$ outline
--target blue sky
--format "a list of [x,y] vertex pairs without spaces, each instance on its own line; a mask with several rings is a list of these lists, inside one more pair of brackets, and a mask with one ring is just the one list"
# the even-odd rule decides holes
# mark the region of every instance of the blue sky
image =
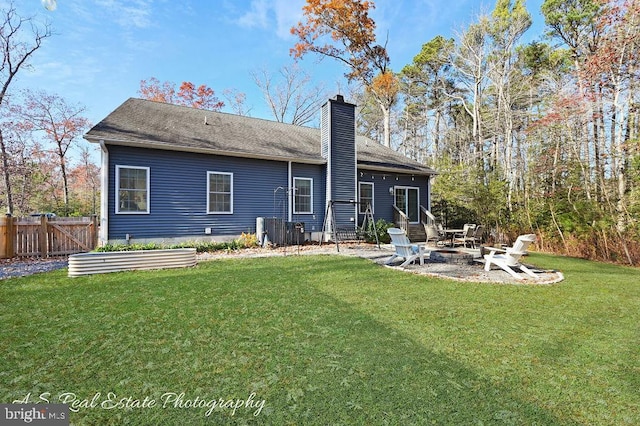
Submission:
[[[31,62],[32,70],[21,73],[14,89],[26,87],[60,95],[70,103],[80,103],[87,108],[86,116],[95,124],[128,98],[138,96],[140,81],[152,77],[179,84],[183,81],[190,81],[197,85],[204,84],[214,89],[221,99],[224,89],[233,89],[246,93],[251,116],[269,119],[271,117],[250,73],[261,67],[275,73],[281,67],[293,63],[288,51],[296,41],[289,33],[290,27],[300,20],[304,0],[69,0],[57,0],[56,11],[47,11],[38,0],[13,0],[20,15],[50,21],[55,33],[36,53]],[[496,1],[460,0],[378,0],[373,14],[380,40],[387,36],[392,68],[397,71],[410,62],[423,44],[439,34],[450,37],[462,29],[481,12],[490,12]],[[344,68],[336,62],[326,59],[319,63],[315,57],[309,55],[300,64],[317,83],[323,83],[330,93],[336,93],[339,87],[345,87]],[[527,0],[527,6],[534,19],[534,28],[527,34],[530,39],[538,38],[544,24],[538,12],[543,0]]]

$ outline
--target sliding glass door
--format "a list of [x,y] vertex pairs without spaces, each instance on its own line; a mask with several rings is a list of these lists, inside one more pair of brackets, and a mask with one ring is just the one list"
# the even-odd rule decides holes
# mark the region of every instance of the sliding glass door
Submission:
[[420,214],[419,210],[420,206],[419,197],[419,188],[413,187],[396,186],[394,189],[395,196],[394,197],[396,207],[408,216],[410,223],[419,223]]

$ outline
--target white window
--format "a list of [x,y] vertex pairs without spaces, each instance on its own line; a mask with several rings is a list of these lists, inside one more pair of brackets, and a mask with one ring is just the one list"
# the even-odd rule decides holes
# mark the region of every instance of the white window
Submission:
[[233,214],[233,173],[215,172],[207,172],[207,192],[208,196],[207,201],[207,212],[210,214]]
[[116,201],[115,210],[116,214],[149,214],[149,196],[150,190],[149,167],[144,167],[124,166],[116,165]]
[[313,214],[313,179],[309,178],[304,178],[294,177],[294,214]]
[[365,214],[368,205],[371,205],[372,212],[373,214],[374,198],[374,184],[367,182],[359,182],[359,214]]

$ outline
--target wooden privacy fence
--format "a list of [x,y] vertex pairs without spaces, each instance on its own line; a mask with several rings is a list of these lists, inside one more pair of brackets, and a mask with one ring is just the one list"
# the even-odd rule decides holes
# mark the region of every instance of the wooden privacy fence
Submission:
[[97,246],[98,227],[96,217],[60,218],[49,219],[45,216],[20,218],[7,216],[0,219],[0,258],[25,257],[38,257],[61,256],[91,251]]

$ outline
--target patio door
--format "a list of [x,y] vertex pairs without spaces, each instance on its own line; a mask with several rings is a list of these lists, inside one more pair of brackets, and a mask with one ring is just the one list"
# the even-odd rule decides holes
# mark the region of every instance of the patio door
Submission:
[[408,216],[410,223],[419,223],[420,212],[419,211],[420,206],[419,199],[419,188],[413,187],[396,186],[394,189],[394,199],[396,207]]

